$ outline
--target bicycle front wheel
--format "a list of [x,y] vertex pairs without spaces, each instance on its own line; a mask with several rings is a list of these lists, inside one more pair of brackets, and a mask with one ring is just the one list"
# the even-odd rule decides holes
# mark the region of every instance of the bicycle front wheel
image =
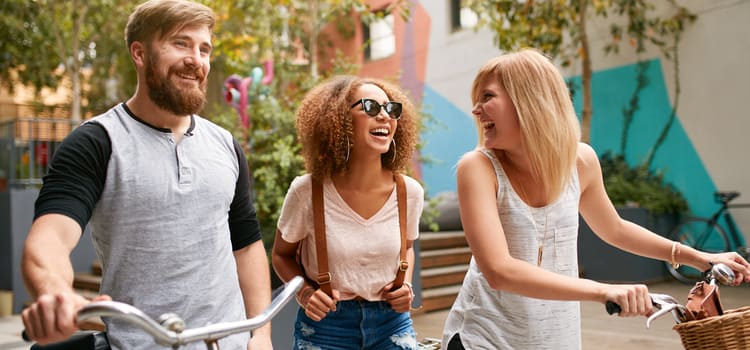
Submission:
[[[730,248],[729,241],[725,232],[719,225],[703,218],[692,218],[685,221],[679,225],[670,233],[669,238],[682,244],[704,252],[713,253],[727,252]],[[668,260],[665,263],[670,274],[675,278],[683,283],[692,284],[702,279],[702,271],[683,265],[675,269]]]

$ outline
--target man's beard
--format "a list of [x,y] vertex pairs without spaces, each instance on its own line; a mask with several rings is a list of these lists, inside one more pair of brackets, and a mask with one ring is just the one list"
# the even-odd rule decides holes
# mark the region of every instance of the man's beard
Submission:
[[[202,110],[206,102],[206,98],[207,80],[200,69],[193,69],[186,67],[181,71],[177,71],[174,67],[170,67],[165,75],[161,75],[157,69],[159,58],[147,52],[145,69],[146,82],[150,99],[159,107],[176,115],[181,116],[195,114]],[[170,77],[176,76],[180,73],[197,76],[201,81],[197,88],[182,88],[177,86],[171,81]]]

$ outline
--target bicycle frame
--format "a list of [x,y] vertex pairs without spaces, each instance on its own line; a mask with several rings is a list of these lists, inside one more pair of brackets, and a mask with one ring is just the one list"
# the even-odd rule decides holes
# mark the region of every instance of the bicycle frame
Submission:
[[700,247],[705,245],[707,240],[711,237],[712,232],[711,227],[715,225],[722,227],[719,222],[723,217],[726,229],[729,233],[730,245],[730,250],[737,249],[741,244],[741,239],[739,236],[739,230],[728,209],[739,208],[750,208],[750,203],[729,204],[729,201],[724,201],[717,198],[717,201],[722,205],[708,220],[707,231],[701,234],[697,239],[694,245]]
[[712,229],[718,222],[722,215],[724,215],[727,210],[727,204],[723,202],[721,208],[708,219],[708,224],[706,228],[705,232],[701,233],[694,244],[697,247],[701,247],[705,245],[707,240],[711,237]]
[[[743,243],[739,228],[734,221],[729,209],[736,208],[750,208],[750,204],[743,203],[729,204],[741,194],[737,192],[729,191],[725,192],[717,191],[714,195],[714,200],[720,207],[708,217],[693,217],[685,219],[668,234],[668,238],[699,250],[711,253],[718,253],[735,251],[743,256],[748,257],[750,250]],[[686,266],[674,267],[670,262],[665,262],[668,272],[678,280],[687,283],[693,283],[701,277],[702,271]]]
[[746,203],[730,204],[726,203],[723,207],[724,220],[726,224],[731,241],[732,246],[731,249],[736,249],[741,246],[742,239],[740,238],[739,233],[740,231],[731,214],[727,209],[740,208],[750,208],[750,203]]

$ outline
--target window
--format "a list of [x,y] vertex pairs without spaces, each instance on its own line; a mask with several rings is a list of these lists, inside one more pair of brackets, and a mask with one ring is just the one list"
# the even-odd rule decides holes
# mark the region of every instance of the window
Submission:
[[368,25],[364,25],[365,58],[368,60],[376,60],[391,56],[395,53],[396,45],[394,30],[394,16],[391,14],[387,14],[380,18],[375,20]]
[[460,30],[474,27],[478,21],[478,14],[466,6],[462,6],[462,0],[450,0],[450,5],[451,27],[454,32]]

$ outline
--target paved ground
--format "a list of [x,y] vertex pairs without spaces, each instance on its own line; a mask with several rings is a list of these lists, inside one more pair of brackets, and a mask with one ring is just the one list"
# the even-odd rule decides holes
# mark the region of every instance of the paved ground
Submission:
[[19,316],[4,317],[0,317],[0,349],[5,350],[14,350],[29,349],[29,345],[21,339],[20,334],[23,327]]
[[[594,303],[582,303],[582,323],[583,349],[603,349],[616,350],[645,349],[676,350],[682,348],[678,334],[672,329],[673,321],[668,317],[661,318],[653,322],[650,329],[645,328],[645,318],[621,318],[607,315],[602,304]],[[22,328],[20,317],[16,315],[9,317],[0,317],[0,350],[24,350],[29,349],[29,345],[21,340],[20,333]],[[427,337],[440,338],[447,311],[441,311],[414,315],[414,321],[419,339]],[[750,304],[750,286],[732,288],[723,286],[721,290],[722,303],[727,310]],[[652,292],[668,294],[674,296],[681,301],[685,300],[689,286],[675,282],[663,282],[649,285]]]

